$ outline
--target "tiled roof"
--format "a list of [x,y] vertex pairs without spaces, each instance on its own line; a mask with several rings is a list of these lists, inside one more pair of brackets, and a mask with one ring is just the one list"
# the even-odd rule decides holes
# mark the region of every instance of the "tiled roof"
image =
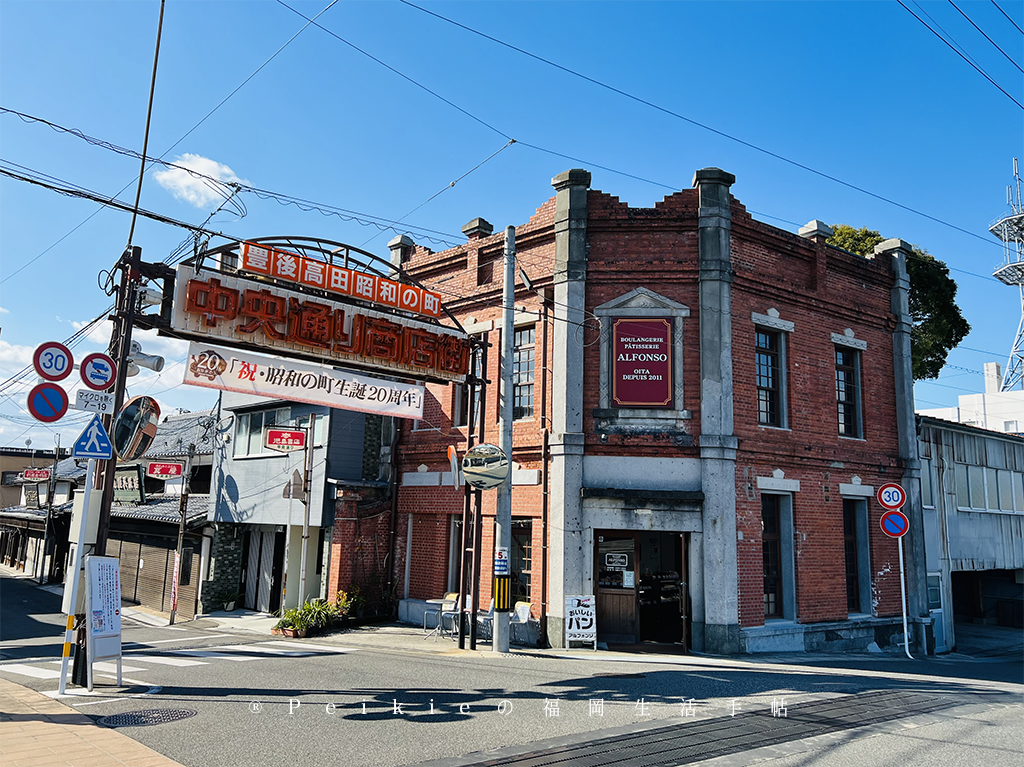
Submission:
[[[178,523],[180,519],[180,497],[172,495],[155,496],[145,505],[114,504],[111,508],[111,516],[117,518],[143,520],[157,522]],[[211,504],[211,496],[194,494],[189,497],[187,512],[187,526],[193,526],[205,522]]]

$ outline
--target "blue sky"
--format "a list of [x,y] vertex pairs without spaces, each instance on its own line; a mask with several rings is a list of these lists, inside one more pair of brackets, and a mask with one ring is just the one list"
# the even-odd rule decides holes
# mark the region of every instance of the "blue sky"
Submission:
[[[937,381],[916,385],[918,407],[955,406],[957,394],[983,390],[982,363],[1006,360],[1020,316],[1019,295],[988,276],[1002,261],[1002,249],[986,230],[1004,212],[1012,158],[1022,156],[1022,110],[896,2],[422,2],[422,7],[689,119],[659,111],[396,1],[336,3],[317,19],[330,33],[306,23],[330,2],[169,1],[166,6],[148,154],[174,161],[184,157],[257,187],[446,233],[458,243],[462,224],[480,215],[499,227],[523,223],[551,193],[550,177],[573,166],[592,170],[593,186],[644,208],[690,183],[695,169],[716,165],[737,175],[733,192],[759,219],[792,231],[812,219],[869,227],[923,246],[954,269],[962,310],[974,329]],[[141,151],[159,8],[158,1],[80,2],[1,0],[0,5],[0,105],[135,151]],[[64,339],[110,306],[96,276],[113,264],[127,241],[131,215],[0,176],[0,382],[19,372],[42,341]],[[0,116],[0,159],[91,190],[132,202],[139,162],[4,112]],[[1024,5],[1009,1],[903,2],[951,39],[1017,101],[1024,102],[1021,72],[956,10],[958,6],[1021,67],[1022,35],[998,8],[1024,28]],[[245,218],[225,210],[208,227],[237,238],[287,234],[323,236],[384,254],[394,232],[244,194]],[[0,445],[50,447],[59,431],[65,444],[80,432],[85,416],[74,411],[53,427],[36,425],[23,409],[31,376],[0,394]],[[184,344],[144,334],[145,349],[167,357],[165,372],[130,378],[130,394],[152,393],[168,408],[207,408],[214,400],[207,391],[180,386]],[[216,208],[191,185],[157,180],[155,167],[145,175],[141,207],[198,225]],[[188,236],[184,230],[140,219],[133,239],[147,261],[163,260]],[[749,147],[753,145],[964,230],[944,225]],[[78,356],[106,347],[102,328],[75,348]]]

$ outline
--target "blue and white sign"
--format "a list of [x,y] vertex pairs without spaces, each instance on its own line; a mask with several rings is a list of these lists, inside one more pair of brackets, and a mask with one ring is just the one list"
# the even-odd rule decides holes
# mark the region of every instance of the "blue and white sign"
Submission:
[[86,386],[95,391],[104,391],[113,385],[116,377],[116,365],[108,355],[101,353],[93,353],[86,356],[81,363],[80,370],[81,379]]
[[89,459],[108,460],[113,457],[113,448],[110,440],[98,416],[95,416],[73,445],[73,457]]
[[506,547],[496,547],[494,557],[494,576],[509,575],[509,549]]

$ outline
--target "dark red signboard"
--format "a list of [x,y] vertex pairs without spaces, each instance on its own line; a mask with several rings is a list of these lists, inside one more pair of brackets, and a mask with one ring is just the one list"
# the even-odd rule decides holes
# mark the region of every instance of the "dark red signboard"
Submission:
[[279,429],[271,428],[266,431],[266,447],[275,450],[285,452],[293,450],[299,450],[304,448],[306,435],[305,431],[301,430]]
[[174,479],[182,476],[183,472],[183,464],[176,462],[149,462],[146,474],[149,477],[159,479]]
[[672,358],[671,342],[672,328],[670,319],[618,319],[613,323],[612,354],[612,398],[614,407],[655,408],[671,408],[673,403]]

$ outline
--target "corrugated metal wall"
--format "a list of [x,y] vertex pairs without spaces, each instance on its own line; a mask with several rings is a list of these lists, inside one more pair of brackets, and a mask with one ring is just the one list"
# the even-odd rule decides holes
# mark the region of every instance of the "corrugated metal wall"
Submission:
[[[111,536],[106,549],[109,556],[117,556],[120,560],[122,596],[125,601],[163,612],[170,612],[174,557],[176,542],[169,539],[121,534],[117,537]],[[200,557],[195,555],[195,545],[187,542],[183,549],[182,563],[183,583],[179,589],[177,616],[181,619],[191,619],[195,615],[198,585],[200,581]]]

